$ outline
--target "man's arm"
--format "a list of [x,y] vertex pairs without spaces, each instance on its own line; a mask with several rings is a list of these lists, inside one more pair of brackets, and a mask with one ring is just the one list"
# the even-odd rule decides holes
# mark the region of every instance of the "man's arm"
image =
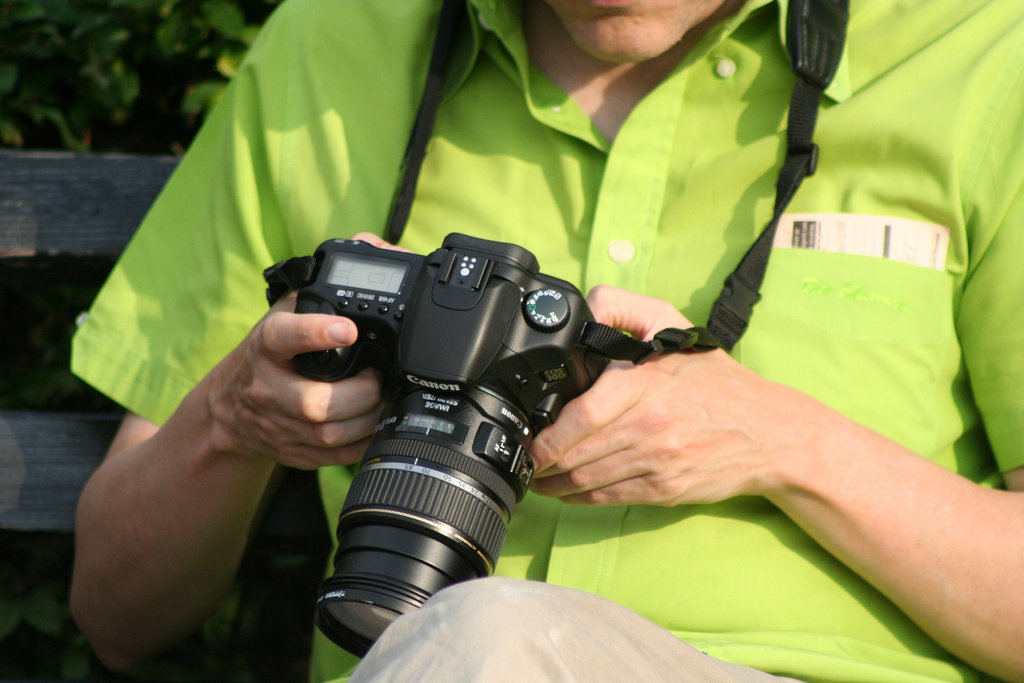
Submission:
[[276,464],[309,469],[325,465],[352,463],[359,458],[379,413],[380,388],[374,374],[367,372],[337,383],[314,382],[296,374],[290,362],[295,353],[351,345],[355,340],[355,326],[345,318],[287,313],[288,300],[276,307],[186,398],[162,428],[133,414],[126,418],[104,462],[87,484],[79,502],[71,606],[76,619],[103,662],[112,669],[127,669],[191,633],[212,612],[228,588],[238,566],[262,496]]
[[836,426],[835,443],[848,436],[850,440],[831,454],[804,461],[803,472],[782,489],[767,496],[824,547],[874,585],[946,649],[979,668],[1006,680],[1024,680],[1024,594],[1016,578],[1024,573],[1024,494],[1021,486],[1024,469],[1013,470],[1006,479],[1010,492],[983,488],[857,426],[834,421],[821,427]]
[[[670,505],[714,502],[741,495],[764,495],[828,550],[897,604],[917,624],[951,652],[979,668],[1006,679],[1024,681],[1024,591],[1017,580],[1024,567],[1024,469],[1007,474],[1008,491],[986,489],[911,452],[795,390],[762,379],[720,351],[708,353],[666,356],[639,366],[611,365],[590,390],[566,406],[556,423],[539,434],[531,450],[538,470],[532,486],[539,492],[583,504],[647,504]],[[646,339],[663,328],[689,325],[668,303],[605,287],[592,292],[590,302],[598,319]],[[795,428],[791,415],[800,415],[802,428]]]
[[80,500],[77,519],[75,563],[70,601],[72,612],[100,659],[111,669],[124,670],[171,645],[202,623],[225,593],[238,566],[255,507],[270,476],[273,463],[254,460],[233,462],[202,451],[194,438],[202,429],[182,410],[176,417],[179,424],[190,425],[184,435],[171,424],[163,432],[154,424],[131,414],[126,418],[105,461],[89,481]]

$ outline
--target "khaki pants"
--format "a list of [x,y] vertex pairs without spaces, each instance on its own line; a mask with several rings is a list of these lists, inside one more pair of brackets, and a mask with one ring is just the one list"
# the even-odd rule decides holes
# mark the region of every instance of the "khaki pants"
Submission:
[[456,584],[438,593],[421,608],[396,620],[381,636],[350,680],[354,683],[408,681],[518,681],[638,681],[749,682],[776,683],[787,680],[705,655],[645,618],[603,598],[575,590],[540,583],[497,578],[489,578]]

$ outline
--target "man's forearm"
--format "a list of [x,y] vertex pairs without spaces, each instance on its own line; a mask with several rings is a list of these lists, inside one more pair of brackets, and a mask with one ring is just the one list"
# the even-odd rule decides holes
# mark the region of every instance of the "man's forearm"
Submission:
[[259,501],[272,472],[274,463],[212,451],[209,443],[210,426],[199,386],[164,427],[154,433],[156,426],[130,415],[105,462],[87,484],[79,504],[76,540],[76,559],[70,603],[76,618],[103,662],[113,669],[129,668],[187,635],[207,617],[227,590],[238,566]]
[[790,461],[795,464],[785,485],[767,496],[827,549],[889,597],[916,623],[951,652],[984,670],[1010,680],[1024,680],[1024,592],[1019,579],[1024,573],[1024,494],[987,489],[946,470],[821,406],[817,447]]

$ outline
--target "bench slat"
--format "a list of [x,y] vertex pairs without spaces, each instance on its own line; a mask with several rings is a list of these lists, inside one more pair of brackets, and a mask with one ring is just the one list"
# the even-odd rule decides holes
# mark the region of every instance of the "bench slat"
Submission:
[[[101,461],[121,420],[117,415],[21,411],[0,411],[0,529],[31,532],[73,533],[77,500],[85,482]],[[275,537],[317,540],[327,539],[327,525],[320,505],[314,473],[289,471],[272,501],[258,533],[259,537]]]
[[80,273],[88,281],[100,281],[122,250],[178,162],[176,156],[100,154],[11,150],[0,150],[0,265],[4,269],[17,269],[17,273],[0,273],[6,279],[26,280],[26,270],[30,276],[73,258],[70,274]]
[[0,527],[25,531],[48,531],[70,533],[74,530],[75,509],[80,491],[87,478],[99,463],[120,421],[117,416],[17,411],[0,411]]

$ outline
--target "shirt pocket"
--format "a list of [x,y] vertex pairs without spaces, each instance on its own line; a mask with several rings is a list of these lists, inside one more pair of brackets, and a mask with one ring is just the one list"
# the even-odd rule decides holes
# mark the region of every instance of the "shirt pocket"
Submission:
[[953,278],[944,271],[876,257],[798,249],[774,249],[759,302],[755,307],[749,330],[737,348],[739,361],[764,377],[804,391],[854,419],[921,452],[935,447],[937,417],[949,408],[960,367],[953,317]]

